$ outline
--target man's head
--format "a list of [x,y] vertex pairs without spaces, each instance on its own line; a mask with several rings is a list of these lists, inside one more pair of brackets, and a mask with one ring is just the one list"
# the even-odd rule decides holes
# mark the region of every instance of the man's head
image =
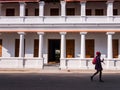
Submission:
[[99,56],[102,54],[100,52],[96,52],[96,55]]

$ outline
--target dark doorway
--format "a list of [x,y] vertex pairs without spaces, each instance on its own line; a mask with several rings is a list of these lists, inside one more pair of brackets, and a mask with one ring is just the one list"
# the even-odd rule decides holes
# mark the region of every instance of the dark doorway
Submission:
[[94,47],[94,39],[86,39],[86,46],[85,44],[86,52],[86,58],[93,58],[94,56],[94,50],[95,52]]
[[48,62],[51,63],[59,63],[60,61],[60,39],[49,39],[48,42]]

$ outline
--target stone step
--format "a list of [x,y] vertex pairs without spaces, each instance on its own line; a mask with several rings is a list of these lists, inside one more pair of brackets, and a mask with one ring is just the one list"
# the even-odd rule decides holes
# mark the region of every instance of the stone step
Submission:
[[46,70],[59,70],[59,63],[55,63],[57,64],[48,64],[44,65],[43,69]]

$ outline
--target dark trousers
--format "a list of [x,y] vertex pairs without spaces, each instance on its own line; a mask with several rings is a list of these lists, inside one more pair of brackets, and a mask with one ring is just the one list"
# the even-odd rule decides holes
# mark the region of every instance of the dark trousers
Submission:
[[99,80],[101,80],[102,76],[102,70],[98,70],[93,74],[92,78],[93,77],[99,73]]

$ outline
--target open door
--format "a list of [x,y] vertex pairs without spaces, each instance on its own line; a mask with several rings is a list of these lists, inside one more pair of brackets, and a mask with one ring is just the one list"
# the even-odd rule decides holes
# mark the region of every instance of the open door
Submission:
[[60,61],[60,39],[49,39],[48,42],[48,62],[51,63],[59,63]]

